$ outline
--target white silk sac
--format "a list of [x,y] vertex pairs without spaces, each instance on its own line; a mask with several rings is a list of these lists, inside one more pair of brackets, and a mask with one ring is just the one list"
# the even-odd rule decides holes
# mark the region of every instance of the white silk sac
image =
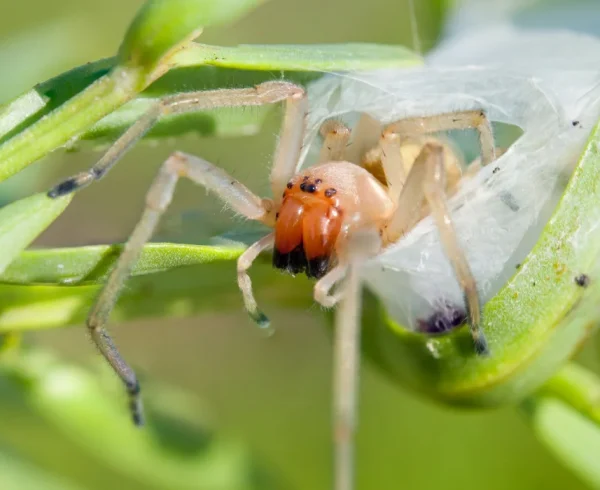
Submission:
[[[514,273],[517,265],[530,251],[556,204],[594,126],[600,117],[600,38],[567,30],[520,29],[508,23],[463,31],[444,42],[427,57],[425,66],[409,69],[326,76],[309,87],[311,109],[308,122],[308,133],[302,165],[310,165],[318,144],[318,128],[328,118],[355,121],[357,113],[366,113],[386,124],[405,117],[430,115],[460,110],[483,109],[492,121],[518,126],[524,132],[504,154],[474,177],[463,182],[458,193],[448,203],[458,237],[477,282],[483,304],[490,299]],[[416,320],[427,318],[445,303],[461,308],[465,303],[450,263],[444,253],[432,217],[422,221],[401,240],[365,264],[363,270],[365,283],[384,303],[392,317],[402,324],[415,329]]]

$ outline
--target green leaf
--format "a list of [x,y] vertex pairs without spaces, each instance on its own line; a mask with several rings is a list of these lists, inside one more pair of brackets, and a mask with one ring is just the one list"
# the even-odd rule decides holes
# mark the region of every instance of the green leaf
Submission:
[[[243,445],[216,432],[209,422],[205,409],[194,396],[177,390],[146,383],[145,397],[149,425],[142,431],[131,423],[126,410],[127,403],[112,373],[107,369],[104,376],[94,376],[79,368],[60,363],[49,354],[29,349],[9,358],[4,358],[0,365],[0,387],[5,404],[11,404],[14,411],[31,410],[58,430],[78,448],[122,475],[142,483],[146,488],[189,489],[205,488],[243,490],[273,488],[263,469],[258,467]],[[27,441],[20,441],[17,434],[5,427],[0,432],[0,437],[10,440],[14,446],[27,450]]]
[[[134,277],[129,280],[111,317],[115,322],[148,317],[186,317],[202,311],[213,311],[217,309],[242,309],[243,305],[236,278],[235,258],[242,252],[240,246],[210,248],[210,247],[167,244],[148,244],[134,270]],[[86,247],[79,249],[70,249],[24,252],[3,275],[2,281],[12,281],[17,284],[0,283],[0,333],[52,328],[83,324],[93,301],[99,290],[98,282],[105,278],[107,270],[114,265],[117,249],[112,247]],[[282,307],[309,307],[312,303],[311,282],[304,278],[296,278],[276,273],[268,260],[258,260],[250,271],[258,301]],[[17,285],[24,283],[38,282],[42,285]],[[248,328],[255,328],[249,319]],[[48,285],[49,281],[63,286]],[[150,274],[159,271],[166,271],[159,274]]]
[[179,52],[172,59],[179,66],[195,66],[203,64],[227,68],[259,70],[320,71],[351,71],[372,70],[384,68],[400,68],[422,64],[424,59],[404,46],[381,45],[365,43],[297,45],[242,45],[234,47],[219,47],[193,43],[187,48]]
[[0,108],[0,141],[4,142],[23,131],[26,127],[31,125],[81,92],[105,75],[115,66],[114,57],[97,61],[80,66],[39,84],[35,87]]
[[15,202],[0,209],[0,249],[2,253],[0,257],[0,271],[4,271],[16,256],[24,249],[45,229],[61,214],[69,203],[72,196],[67,196],[57,199],[50,199],[44,194],[38,194]]
[[0,108],[0,137],[2,137],[29,117],[41,110],[46,105],[47,100],[35,90],[31,90]]
[[[25,285],[32,284],[72,285],[77,284],[92,284],[104,281],[110,268],[121,253],[123,247],[119,245],[100,245],[74,248],[32,250],[21,253],[0,276],[0,282]],[[237,259],[246,248],[242,246],[213,246],[158,243],[147,244],[132,271],[132,276],[136,276],[165,271],[179,267],[232,261]]]
[[548,380],[538,392],[538,396],[551,396],[567,403],[573,408],[577,410],[583,415],[589,418],[600,426],[600,380],[596,374],[572,363],[565,366]]
[[151,74],[173,53],[198,36],[204,27],[226,23],[234,20],[262,2],[262,0],[149,0],[142,7],[130,26],[120,47],[118,57],[120,64],[143,69],[146,73]]
[[37,468],[33,465],[19,458],[10,455],[0,450],[0,487],[4,490],[75,490],[79,488],[61,478],[60,479],[52,475]]
[[[0,146],[0,181],[8,178],[43,156],[77,138],[80,133],[123,104],[137,95],[144,87],[140,74],[130,70],[121,69],[117,67],[107,74],[93,79],[79,91],[70,89],[72,97],[61,105],[55,106],[56,101],[60,101],[61,97],[57,96],[55,102],[38,92],[46,103],[42,111],[41,101],[31,92],[22,96],[17,104],[10,103],[1,116],[3,121],[22,122],[5,136],[5,140]],[[98,75],[95,66],[69,72],[78,75],[84,75],[83,80],[87,81],[85,74]],[[82,78],[75,78],[74,85],[81,84]],[[36,104],[26,103],[28,99],[33,100]],[[39,109],[35,114],[31,113],[34,108]],[[7,130],[5,122],[2,129]]]
[[[256,0],[149,0],[140,11],[127,33],[119,51],[118,60],[111,70],[82,89],[73,92],[69,100],[55,108],[48,107],[48,112],[34,121],[26,121],[35,108],[41,109],[40,102],[33,106],[29,104],[9,104],[10,110],[0,116],[5,121],[0,127],[7,132],[6,120],[22,123],[18,132],[10,134],[11,138],[0,145],[0,182],[57,148],[79,137],[82,132],[133,98],[171,68],[166,57],[199,34],[199,27],[231,20],[256,4]],[[31,93],[20,101],[33,99]]]
[[540,395],[530,399],[524,406],[524,412],[538,438],[566,465],[584,481],[593,488],[600,488],[600,466],[597,461],[600,453],[600,424],[589,419],[576,409],[561,400],[544,395]]
[[[139,94],[143,88],[139,72],[117,66],[115,58],[102,60],[79,67],[41,84],[0,109],[0,158],[0,181],[10,177],[41,157],[62,146],[74,147],[78,140],[85,140],[100,144],[111,142],[131,125],[160,98],[182,92],[253,86],[267,80],[284,78],[302,85],[322,76],[322,72],[402,67],[419,62],[419,58],[400,46],[382,46],[366,44],[336,45],[319,45],[315,47],[285,46],[223,48],[192,44],[187,49],[178,53],[168,72]],[[146,137],[179,136],[190,130],[205,135],[233,135],[250,134],[258,131],[261,122],[269,108],[263,107],[249,111],[226,109],[164,117]],[[211,52],[226,53],[227,57],[215,58]]]

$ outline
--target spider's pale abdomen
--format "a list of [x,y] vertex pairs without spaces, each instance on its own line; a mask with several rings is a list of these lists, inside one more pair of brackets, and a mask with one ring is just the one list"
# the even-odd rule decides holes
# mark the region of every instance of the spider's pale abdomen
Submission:
[[310,277],[320,278],[334,265],[336,252],[339,251],[339,242],[351,226],[369,225],[386,218],[394,209],[383,186],[365,170],[349,162],[331,162],[311,168],[295,177],[288,183],[277,217],[275,229],[275,247],[273,261],[274,266],[294,274],[304,272]]

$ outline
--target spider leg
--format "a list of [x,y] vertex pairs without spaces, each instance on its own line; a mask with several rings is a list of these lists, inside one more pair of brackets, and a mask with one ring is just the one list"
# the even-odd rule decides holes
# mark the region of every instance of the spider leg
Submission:
[[260,328],[265,330],[269,334],[273,334],[268,317],[259,309],[252,291],[252,283],[248,274],[248,270],[256,258],[263,252],[273,247],[274,241],[274,233],[270,233],[249,247],[239,258],[237,262],[237,270],[238,284],[242,294],[246,311],[247,311],[252,319]]
[[429,204],[430,212],[436,223],[446,255],[453,267],[457,279],[464,295],[470,321],[470,327],[476,352],[480,354],[488,354],[488,349],[486,339],[480,327],[481,321],[481,305],[475,281],[465,255],[460,246],[446,202],[445,187],[445,168],[443,158],[443,146],[431,143],[427,143],[423,148],[413,165],[407,177],[405,185],[399,199],[397,211],[391,219],[385,231],[387,241],[392,242],[396,241],[418,221],[420,216],[418,211],[424,200]]
[[237,89],[227,89],[184,93],[166,97],[160,100],[152,107],[117,140],[94,166],[88,170],[77,174],[67,179],[49,191],[49,197],[55,198],[81,189],[102,178],[125,154],[137,142],[164,116],[194,112],[224,107],[258,106],[286,101],[286,107],[283,128],[272,174],[277,189],[280,194],[287,180],[294,172],[300,150],[303,131],[304,117],[307,103],[304,90],[299,86],[286,82],[264,82],[256,87]]
[[105,327],[125,283],[144,246],[152,236],[162,215],[170,203],[174,193],[176,184],[180,177],[186,177],[214,192],[234,210],[248,218],[261,221],[268,215],[271,201],[262,200],[243,185],[221,169],[199,158],[181,153],[174,153],[162,165],[146,196],[146,204],[140,220],[134,229],[91,310],[87,320],[87,326],[93,340],[101,352],[125,385],[130,398],[130,407],[135,425],[143,425],[143,413],[138,380],[134,372],[121,356]]
[[352,139],[347,149],[345,159],[348,161],[361,165],[364,156],[372,149],[377,146],[383,130],[383,127],[381,123],[367,114],[362,113],[356,125],[352,131]]
[[326,308],[332,308],[338,303],[341,298],[341,293],[332,294],[331,290],[335,284],[345,277],[347,267],[344,265],[337,265],[318,281],[315,285],[313,290],[315,301]]
[[479,134],[479,141],[481,149],[482,163],[484,166],[496,159],[496,152],[491,123],[483,110],[471,110],[469,111],[460,111],[430,116],[408,118],[397,121],[388,125],[383,133],[395,133],[401,135],[415,135],[433,133],[444,131],[460,129],[476,129]]
[[[344,264],[336,267],[320,280],[315,287],[315,297],[326,306],[331,306],[339,301],[339,306],[336,312],[333,362],[334,366],[333,381],[334,400],[333,411],[334,473],[334,490],[352,490],[354,486],[354,437],[358,407],[358,388],[360,359],[359,354],[360,341],[361,295],[362,285],[360,275],[360,267],[364,261],[378,252],[381,246],[380,234],[375,230],[368,229],[355,231],[348,238],[344,252]],[[329,289],[345,276],[340,294],[330,296]]]
[[388,193],[393,202],[397,203],[405,184],[406,178],[405,166],[402,153],[400,138],[398,133],[392,132],[386,130],[382,133],[379,144],[381,151],[381,161],[388,187]]
[[334,120],[330,120],[321,125],[320,132],[324,139],[320,154],[318,161],[318,164],[343,160],[345,156],[347,146],[350,139],[351,133],[349,128],[339,121]]

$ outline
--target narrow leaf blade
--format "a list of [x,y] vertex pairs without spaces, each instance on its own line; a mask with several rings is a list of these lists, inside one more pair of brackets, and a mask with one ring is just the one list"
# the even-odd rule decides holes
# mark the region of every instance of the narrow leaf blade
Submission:
[[540,440],[566,465],[593,488],[600,488],[600,466],[597,461],[600,453],[600,426],[566,403],[553,397],[540,396],[530,400],[526,405],[524,411],[533,429]]
[[17,201],[0,209],[0,249],[2,253],[0,257],[0,272],[4,270],[18,254],[22,251],[43,231],[61,214],[69,203],[72,196],[65,196],[58,199],[50,199],[44,194],[36,194],[36,195]]
[[148,0],[142,7],[133,21],[127,32],[120,48],[118,57],[121,65],[140,67],[150,74],[171,53],[181,46],[197,37],[204,27],[221,24],[232,21],[262,2],[262,0]]
[[234,47],[223,47],[198,44],[193,44],[175,55],[174,60],[180,66],[193,66],[205,64],[226,68],[261,70],[322,71],[349,71],[372,70],[384,68],[400,68],[422,64],[424,59],[404,46],[385,45],[362,43],[343,44],[271,45],[242,45]]

